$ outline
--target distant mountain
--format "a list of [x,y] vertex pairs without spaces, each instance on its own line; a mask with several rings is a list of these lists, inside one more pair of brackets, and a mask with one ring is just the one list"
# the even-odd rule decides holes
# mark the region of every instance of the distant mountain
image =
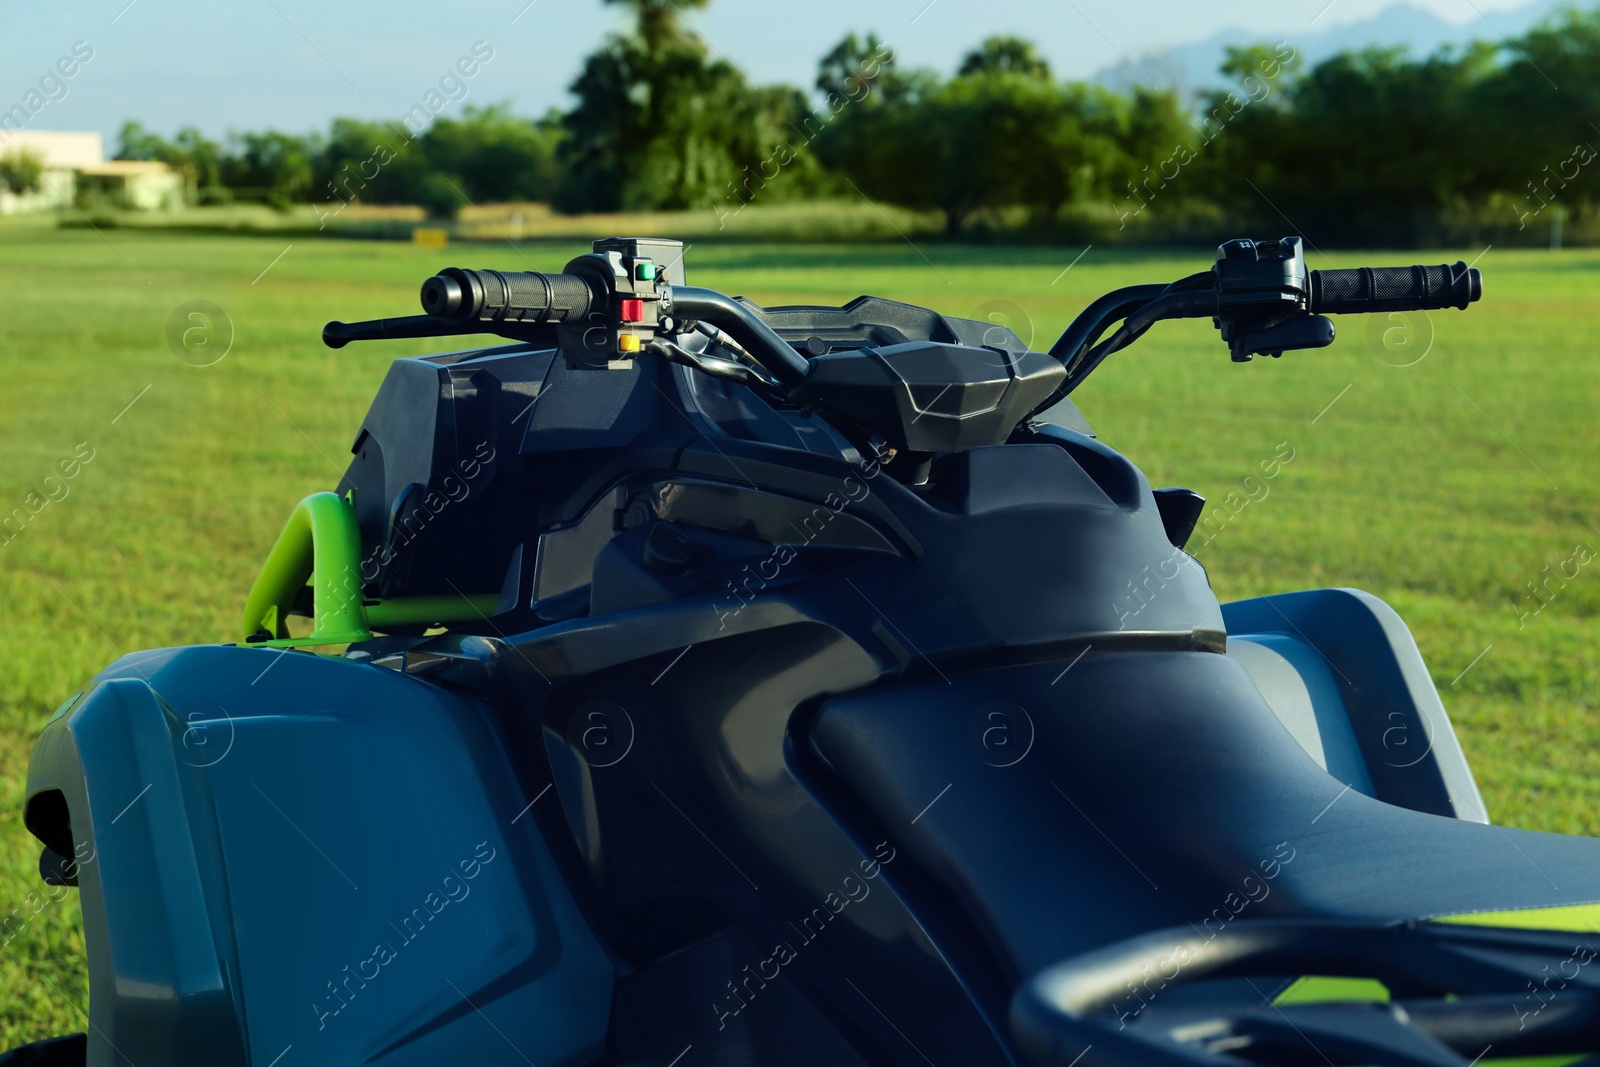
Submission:
[[1425,56],[1444,46],[1520,35],[1563,8],[1572,6],[1572,0],[1534,0],[1522,7],[1477,18],[1462,24],[1447,22],[1431,12],[1403,2],[1385,8],[1370,18],[1343,24],[1321,22],[1306,32],[1274,35],[1237,27],[1222,30],[1198,42],[1142,55],[1099,72],[1093,80],[1123,90],[1148,79],[1162,88],[1175,88],[1185,97],[1219,86],[1225,81],[1218,72],[1229,45],[1287,42],[1297,49],[1307,67],[1341,52],[1375,46],[1405,46],[1413,56]]

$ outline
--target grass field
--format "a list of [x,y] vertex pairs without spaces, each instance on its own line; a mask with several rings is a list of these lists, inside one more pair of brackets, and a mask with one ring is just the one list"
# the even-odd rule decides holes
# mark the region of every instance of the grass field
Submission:
[[[419,280],[446,264],[556,270],[582,245],[485,243],[432,254],[394,243],[136,233],[0,226],[0,354],[11,385],[0,397],[0,513],[55,495],[0,552],[7,652],[0,670],[0,914],[19,909],[30,919],[0,946],[0,1047],[83,1027],[82,938],[74,895],[30,915],[38,851],[19,820],[28,748],[51,709],[121,650],[233,639],[246,587],[291,506],[309,491],[330,487],[389,358],[428,350],[422,341],[328,351],[317,340],[324,320],[412,313]],[[1541,829],[1600,833],[1600,647],[1593,621],[1600,604],[1600,560],[1582,568],[1537,615],[1527,585],[1557,571],[1579,546],[1600,550],[1600,386],[1593,361],[1600,252],[1489,252],[1481,258],[1488,296],[1470,312],[1434,313],[1435,340],[1423,359],[1370,344],[1363,320],[1345,320],[1334,348],[1235,367],[1207,323],[1170,324],[1111,361],[1076,397],[1106,439],[1140,464],[1156,485],[1185,484],[1220,502],[1287,442],[1295,457],[1200,552],[1223,599],[1330,584],[1362,587],[1391,602],[1413,627],[1497,822]],[[1118,284],[1168,279],[1206,267],[1211,251],[1112,253],[1079,249],[894,245],[702,245],[688,253],[692,281],[772,302],[837,302],[867,291],[974,317],[1002,314],[1044,348],[1090,298]],[[225,308],[235,336],[225,359],[204,368],[175,359],[165,336],[174,309],[200,298]],[[1313,267],[1412,260],[1375,252],[1313,258]],[[70,481],[45,483],[60,462],[91,450]]]

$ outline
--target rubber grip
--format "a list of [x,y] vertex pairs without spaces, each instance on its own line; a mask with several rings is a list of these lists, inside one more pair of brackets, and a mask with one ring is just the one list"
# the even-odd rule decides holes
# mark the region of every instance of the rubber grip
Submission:
[[422,284],[421,299],[424,311],[435,317],[457,322],[475,321],[494,322],[574,322],[583,319],[599,302],[589,282],[578,275],[448,268]]
[[1346,314],[1455,308],[1464,309],[1482,296],[1481,274],[1462,260],[1452,265],[1381,267],[1310,271],[1309,311],[1314,314]]

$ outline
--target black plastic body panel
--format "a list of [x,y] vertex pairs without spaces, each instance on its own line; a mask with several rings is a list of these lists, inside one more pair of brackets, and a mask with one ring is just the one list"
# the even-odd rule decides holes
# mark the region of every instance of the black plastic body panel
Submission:
[[[962,985],[885,876],[900,862],[897,837],[851,837],[798,781],[785,756],[794,709],[831,692],[863,686],[882,676],[885,666],[853,640],[823,624],[801,621],[757,628],[758,611],[739,618],[747,632],[621,663],[567,680],[553,664],[550,693],[538,701],[543,744],[566,822],[562,827],[593,891],[598,928],[647,985],[662,971],[675,975],[672,994],[658,992],[650,1000],[685,1004],[689,1013],[672,1028],[676,1038],[732,1056],[756,1036],[728,1032],[736,1026],[782,1026],[779,1002],[795,990],[815,1022],[809,1040],[753,1062],[806,1066],[831,1042],[852,1045],[867,1062],[912,1065],[924,1062],[894,1026],[970,1065],[1007,1062]],[[733,931],[742,945],[727,970],[691,965],[684,955]],[[541,652],[526,644],[501,657],[507,669]]]

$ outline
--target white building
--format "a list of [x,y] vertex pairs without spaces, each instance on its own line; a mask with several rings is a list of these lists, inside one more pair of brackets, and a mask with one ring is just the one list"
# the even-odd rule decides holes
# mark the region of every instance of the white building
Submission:
[[9,131],[0,127],[0,158],[19,153],[37,154],[44,166],[39,190],[16,195],[0,183],[0,215],[69,207],[81,199],[143,210],[178,209],[185,203],[185,183],[182,175],[163,162],[106,160],[102,135],[92,132]]

